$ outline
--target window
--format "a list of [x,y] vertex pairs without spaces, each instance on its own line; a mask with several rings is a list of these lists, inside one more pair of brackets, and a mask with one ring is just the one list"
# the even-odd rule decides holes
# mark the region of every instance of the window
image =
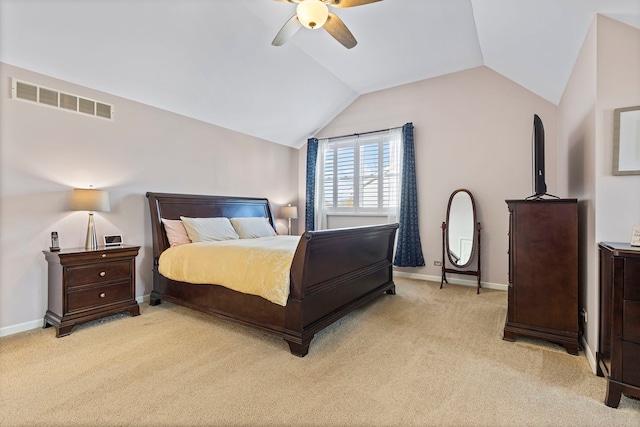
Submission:
[[317,193],[321,195],[323,211],[327,214],[345,213],[350,214],[388,214],[397,210],[399,202],[400,172],[400,154],[401,140],[394,135],[398,132],[382,131],[369,134],[335,138],[324,140],[324,147],[319,154],[323,156],[320,164],[318,182],[321,187]]

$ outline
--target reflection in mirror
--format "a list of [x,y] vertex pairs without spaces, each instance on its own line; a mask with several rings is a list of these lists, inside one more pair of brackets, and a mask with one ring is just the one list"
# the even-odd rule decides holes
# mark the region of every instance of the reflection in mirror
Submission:
[[475,209],[473,205],[473,200],[470,193],[466,190],[457,190],[451,199],[449,207],[447,234],[447,249],[451,263],[459,267],[463,267],[470,263],[473,250],[475,223]]
[[[442,270],[441,289],[445,282],[448,283],[446,273],[464,274],[477,276],[477,290],[479,294],[480,284],[480,224],[477,220],[475,202],[471,192],[465,189],[457,189],[451,195],[447,207],[446,220],[442,224]],[[477,261],[477,270],[460,270],[469,266],[474,259],[474,254]],[[453,267],[447,269],[445,259],[445,252],[447,258]]]
[[459,267],[464,267],[470,263],[473,252],[475,225],[475,209],[471,194],[466,190],[457,190],[453,195],[450,201],[449,210],[447,217],[447,250],[450,262]]

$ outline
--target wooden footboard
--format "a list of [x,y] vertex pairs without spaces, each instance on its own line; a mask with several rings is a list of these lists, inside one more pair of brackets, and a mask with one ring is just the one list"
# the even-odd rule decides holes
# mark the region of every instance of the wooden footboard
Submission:
[[292,353],[301,357],[307,354],[310,343],[316,333],[353,310],[385,293],[395,294],[395,288],[392,275],[392,256],[397,224],[307,232],[301,238],[292,261],[290,295],[286,306],[279,306],[260,297],[236,292],[218,285],[197,285],[173,281],[162,276],[158,271],[158,257],[168,246],[160,218],[178,219],[180,215],[193,217],[220,216],[262,216],[268,218],[273,225],[273,216],[267,199],[238,198],[171,194],[147,193],[150,205],[154,248],[153,287],[150,304],[155,305],[164,299],[168,301],[266,331],[283,337],[288,343]]
[[396,293],[392,275],[392,255],[397,223],[387,225],[307,232],[302,236],[293,261],[291,271],[291,291],[288,304],[301,306],[301,315],[288,318],[287,328],[300,333],[296,340],[287,340],[293,353],[293,344],[300,344],[303,352],[308,350],[308,345],[315,333],[372,299],[384,293]]

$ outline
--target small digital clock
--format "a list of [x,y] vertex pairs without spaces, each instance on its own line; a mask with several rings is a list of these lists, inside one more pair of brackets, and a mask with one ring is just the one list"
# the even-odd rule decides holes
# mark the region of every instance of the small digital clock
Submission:
[[118,234],[114,235],[104,235],[104,243],[105,247],[108,247],[121,246],[123,242],[122,235]]

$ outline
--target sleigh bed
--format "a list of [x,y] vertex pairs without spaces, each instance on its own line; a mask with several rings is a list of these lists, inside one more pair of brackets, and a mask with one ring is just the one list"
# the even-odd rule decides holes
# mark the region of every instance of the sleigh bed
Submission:
[[248,217],[265,217],[274,228],[274,217],[268,199],[199,195],[169,194],[147,192],[150,209],[153,246],[153,288],[150,298],[150,305],[157,305],[163,300],[266,331],[284,338],[293,354],[302,357],[308,353],[310,343],[316,333],[362,305],[384,294],[396,294],[392,274],[392,254],[397,224],[305,232],[299,241],[291,264],[289,296],[284,307],[261,297],[240,292],[215,284],[192,284],[168,279],[158,272],[160,255],[170,247],[161,219],[177,220],[181,217],[204,218],[225,217],[229,218]]

